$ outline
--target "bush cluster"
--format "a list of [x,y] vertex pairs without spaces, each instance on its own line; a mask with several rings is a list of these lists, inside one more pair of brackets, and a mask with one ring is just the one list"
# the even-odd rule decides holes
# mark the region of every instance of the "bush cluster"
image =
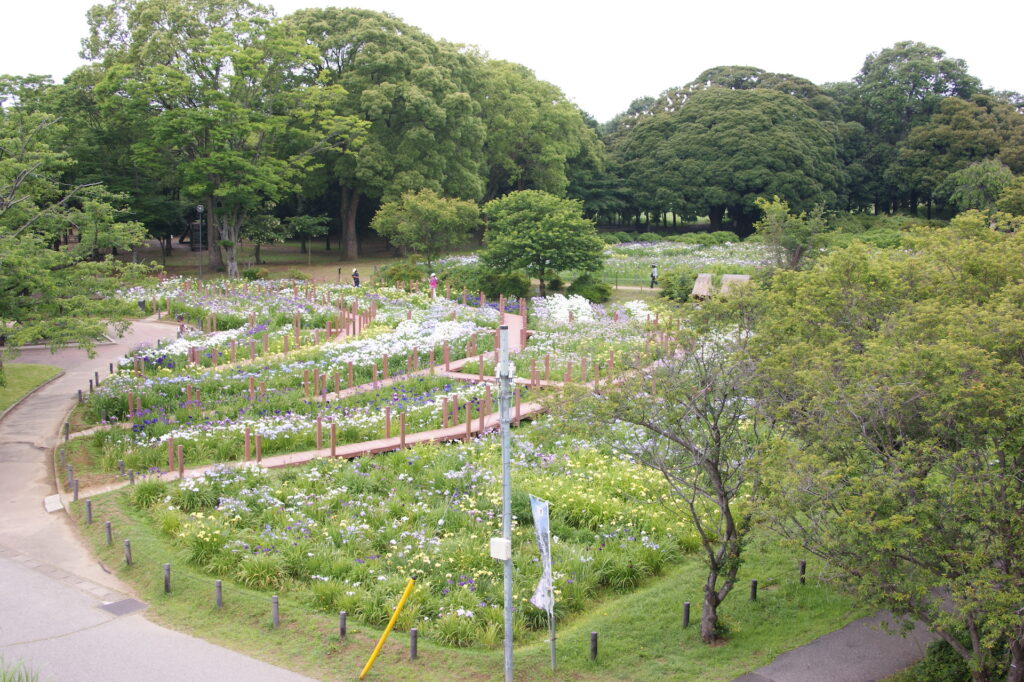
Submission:
[[567,291],[567,295],[580,295],[587,299],[593,303],[603,303],[609,300],[611,296],[611,286],[606,283],[595,278],[592,273],[585,273],[577,278],[569,287]]

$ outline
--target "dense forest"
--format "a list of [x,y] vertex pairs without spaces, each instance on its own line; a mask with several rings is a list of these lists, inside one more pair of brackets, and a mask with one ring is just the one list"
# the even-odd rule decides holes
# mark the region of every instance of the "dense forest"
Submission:
[[[534,189],[581,200],[588,216],[605,225],[678,226],[702,218],[748,235],[760,214],[755,199],[777,195],[797,211],[824,209],[949,217],[958,211],[986,206],[1024,167],[1024,99],[1017,93],[987,91],[962,61],[923,43],[902,42],[869,55],[853,81],[818,85],[798,76],[767,72],[752,66],[717,66],[659,95],[638,97],[627,110],[602,125],[569,101],[557,86],[539,80],[524,66],[488,58],[472,48],[440,41],[388,14],[358,9],[307,9],[283,17],[245,0],[121,0],[91,8],[81,55],[88,61],[59,84],[44,76],[1,78],[0,89],[5,195],[27,193],[38,206],[74,207],[81,198],[63,201],[62,187],[104,188],[105,226],[131,218],[168,245],[204,213],[212,266],[237,274],[235,245],[326,234],[325,247],[353,259],[380,205],[418,189],[481,203],[517,190]],[[28,168],[51,183],[48,190],[32,193],[20,172]],[[64,225],[88,233],[81,219]],[[96,249],[118,241],[96,238]]]

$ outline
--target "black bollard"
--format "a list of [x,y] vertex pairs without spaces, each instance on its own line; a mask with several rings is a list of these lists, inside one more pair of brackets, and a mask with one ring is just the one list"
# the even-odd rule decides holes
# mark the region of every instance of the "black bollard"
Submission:
[[78,393],[77,401],[79,405],[83,403],[83,393],[81,389],[78,389],[77,393]]
[[98,371],[94,371],[95,384],[97,388],[98,388],[100,384],[99,375]]
[[67,480],[66,487],[71,488],[73,484],[74,479],[73,472],[73,465],[67,465]]
[[79,497],[79,479],[75,478],[73,482],[73,501],[78,501]]
[[94,387],[93,380],[89,378],[89,392],[91,395],[94,391]]
[[799,576],[800,574],[800,584],[803,585],[805,584],[806,560],[801,560],[800,563]]
[[418,628],[414,627],[410,629],[410,660],[416,660],[418,653],[417,649],[418,641]]
[[123,459],[119,459],[118,464],[119,474],[123,476],[125,473],[125,467]]
[[215,603],[217,608],[220,609],[223,607],[222,581],[219,579],[215,581]]
[[279,612],[279,599],[277,595],[273,595],[271,600],[272,620],[272,628],[278,628],[280,623]]
[[341,611],[339,614],[339,638],[344,639],[347,633],[347,612]]
[[106,542],[107,546],[112,546],[112,526],[110,521],[105,522],[105,526]]
[[171,591],[171,565],[168,563],[163,564],[164,576],[164,590],[165,594],[169,594]]
[[112,374],[114,370],[114,368],[113,363],[109,363],[109,373]]
[[65,422],[64,427],[64,439],[66,443],[69,439],[70,426],[68,422]]
[[134,485],[135,481],[135,474],[134,470],[130,470],[129,473],[129,481],[130,485]]
[[65,449],[61,448],[59,453],[60,457],[60,463],[62,467],[66,466],[67,462],[66,461],[66,456]]
[[127,566],[132,566],[132,557],[130,541],[126,539],[124,542],[124,548],[125,562]]
[[92,503],[90,498],[85,501],[85,516],[87,525],[91,525],[93,520],[92,517]]
[[690,612],[691,602],[684,602],[683,609],[683,629],[688,628],[690,621]]
[[598,653],[598,632],[590,632],[590,661],[596,661]]
[[750,589],[750,601],[757,601],[757,586],[758,582],[757,579],[752,579]]

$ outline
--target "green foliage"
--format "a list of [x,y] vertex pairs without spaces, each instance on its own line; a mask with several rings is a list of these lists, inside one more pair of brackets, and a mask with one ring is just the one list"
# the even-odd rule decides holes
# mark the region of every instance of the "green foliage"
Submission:
[[580,295],[587,299],[593,303],[603,303],[609,300],[611,296],[611,286],[604,282],[598,279],[592,273],[585,273],[574,280],[567,290],[567,295]]
[[241,270],[241,276],[245,279],[251,281],[266,279],[269,277],[270,273],[266,268],[251,267]]
[[0,657],[0,682],[37,682],[39,678],[38,672],[31,668],[22,661],[17,661],[13,663],[9,663],[2,657]]
[[[403,260],[381,268],[380,269],[377,276],[378,280],[388,285],[395,286],[404,286],[408,283],[412,283],[421,282],[427,278],[429,274],[428,270],[414,259]],[[471,292],[478,289],[470,289]]]
[[740,242],[740,238],[736,233],[729,231],[724,231],[720,230],[711,232],[700,232],[686,233],[678,235],[670,235],[666,237],[666,240],[679,243],[689,244],[712,245]]
[[1024,501],[1024,482],[1017,475],[1024,462],[1015,444],[1024,437],[1024,428],[1016,397],[1024,388],[1019,348],[1024,272],[1024,235],[991,230],[987,215],[974,210],[955,218],[947,228],[918,228],[904,233],[902,249],[877,250],[858,244],[828,254],[807,271],[778,273],[768,289],[755,293],[747,304],[760,315],[754,339],[763,384],[758,391],[771,414],[789,425],[788,438],[767,452],[761,468],[763,488],[770,495],[762,511],[774,526],[832,562],[842,580],[875,605],[915,617],[941,633],[965,632],[965,657],[973,669],[987,670],[1019,635],[1018,605],[1024,597],[1021,585],[1001,577],[1020,571],[1024,554],[1017,510]]
[[370,223],[371,228],[397,246],[424,257],[429,267],[437,257],[466,244],[472,232],[480,224],[479,209],[474,202],[441,197],[431,189],[424,189],[417,192],[405,192],[399,199],[384,204]]
[[532,286],[530,281],[522,272],[498,272],[483,267],[479,281],[480,289],[490,299],[497,299],[501,294],[507,297],[524,298],[529,295]]
[[248,587],[265,590],[280,589],[284,583],[286,574],[283,558],[278,554],[264,553],[246,555],[238,562],[235,572],[235,579],[240,583]]
[[547,291],[551,293],[560,293],[564,288],[565,284],[563,280],[559,277],[555,276],[548,281],[547,286]]
[[311,279],[311,275],[303,270],[296,268],[291,268],[280,275],[280,278],[286,279],[303,280],[307,280]]
[[480,259],[488,266],[502,271],[523,270],[531,277],[541,281],[541,295],[545,294],[545,283],[551,273],[568,270],[587,272],[598,270],[602,263],[603,246],[591,221],[583,217],[580,202],[560,198],[541,191],[527,190],[512,193],[487,203],[483,208],[488,220],[485,236],[485,248]]
[[660,276],[660,284],[662,288],[659,295],[676,302],[683,303],[690,300],[691,295],[697,274],[688,270],[672,270],[665,273]]
[[158,501],[162,501],[169,491],[169,487],[167,483],[157,478],[148,478],[137,482],[131,491],[131,504],[138,509],[147,509],[152,506]]
[[1019,216],[1024,216],[1024,174],[1013,179],[1013,181],[1002,190],[996,203],[996,207],[1003,212]]
[[973,209],[984,210],[993,210],[1000,195],[1013,181],[1014,177],[1010,169],[997,160],[987,159],[972,164],[961,170],[949,174],[937,190],[939,194],[945,196],[950,204],[961,211]]
[[821,234],[826,231],[827,227],[821,206],[809,213],[794,214],[790,212],[788,203],[776,196],[770,201],[760,197],[754,201],[763,214],[762,219],[756,223],[755,228],[766,244],[775,251],[775,266],[790,269],[797,269],[808,252],[819,244]]

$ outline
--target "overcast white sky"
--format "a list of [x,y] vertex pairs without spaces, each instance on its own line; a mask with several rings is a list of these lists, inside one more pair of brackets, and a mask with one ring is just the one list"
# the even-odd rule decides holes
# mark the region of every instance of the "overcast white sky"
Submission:
[[[986,87],[1024,92],[1021,27],[1024,22],[1024,4],[1018,0],[931,1],[869,0],[834,3],[791,0],[674,2],[670,0],[582,1],[572,0],[509,0],[500,3],[463,0],[360,0],[353,5],[390,12],[437,38],[476,45],[495,58],[521,63],[560,88],[583,109],[602,122],[627,108],[631,100],[689,82],[707,67],[735,63],[798,75],[819,83],[852,79],[868,55],[904,39],[924,42],[944,49],[949,56],[962,58]],[[96,0],[5,0],[0,16],[0,74],[51,74],[58,80],[82,63],[76,54],[86,31],[85,12]],[[319,0],[279,0],[270,3],[280,15],[300,8],[336,4]]]

